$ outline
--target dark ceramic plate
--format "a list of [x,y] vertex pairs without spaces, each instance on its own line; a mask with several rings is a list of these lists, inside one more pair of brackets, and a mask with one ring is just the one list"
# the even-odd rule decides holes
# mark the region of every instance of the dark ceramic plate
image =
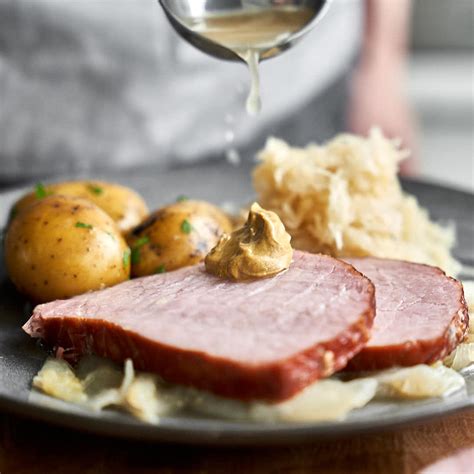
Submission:
[[[31,380],[42,364],[46,354],[19,329],[29,315],[30,308],[6,280],[3,265],[0,264],[0,358],[0,410],[14,413],[56,424],[96,433],[153,441],[217,444],[270,444],[309,441],[323,437],[357,434],[368,431],[381,430],[425,419],[442,416],[456,411],[474,408],[474,373],[466,374],[466,390],[444,399],[405,403],[375,403],[353,413],[346,421],[340,422],[299,425],[278,424],[268,425],[224,421],[201,417],[184,416],[163,418],[157,427],[141,423],[124,414],[109,412],[94,414],[64,403],[48,403],[48,398],[29,400]],[[253,195],[248,169],[219,164],[187,168],[164,172],[151,169],[132,172],[128,176],[108,174],[106,178],[132,186],[143,194],[152,208],[171,201],[180,194],[210,200],[220,204],[228,202],[239,204],[248,202]],[[474,265],[474,195],[446,188],[408,180],[403,186],[410,192],[415,194],[436,220],[455,223],[458,231],[458,244],[454,253],[468,267]],[[0,195],[0,222],[4,222],[9,206],[23,190],[17,190]]]

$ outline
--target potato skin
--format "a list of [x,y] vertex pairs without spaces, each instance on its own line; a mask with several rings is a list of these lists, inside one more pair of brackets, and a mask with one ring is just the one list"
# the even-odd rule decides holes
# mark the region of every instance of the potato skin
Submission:
[[137,277],[173,270],[201,262],[207,254],[216,244],[223,232],[231,232],[232,226],[228,217],[218,207],[203,201],[184,201],[163,207],[154,212],[127,235],[127,241],[132,250],[132,276]]
[[27,208],[11,222],[5,237],[5,258],[8,274],[18,290],[36,302],[43,302],[66,298],[119,283],[130,278],[130,264],[125,257],[130,251],[112,218],[101,209],[87,200],[59,195],[44,198]]
[[[139,223],[149,212],[146,204],[142,198],[134,191],[127,187],[112,183],[101,181],[69,181],[50,184],[44,186],[44,190],[47,194],[72,196],[87,199],[95,204],[103,210],[115,221],[121,232],[125,233]],[[22,197],[13,207],[15,217],[19,215],[31,205],[40,200],[34,191]]]

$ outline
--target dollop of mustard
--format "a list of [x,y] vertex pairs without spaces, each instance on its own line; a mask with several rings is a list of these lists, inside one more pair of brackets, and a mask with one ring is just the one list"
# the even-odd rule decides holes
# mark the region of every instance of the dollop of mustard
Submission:
[[237,280],[245,280],[271,277],[289,268],[293,255],[293,250],[290,244],[291,238],[277,214],[260,207],[257,203],[253,203],[246,222],[243,227],[231,233],[222,235],[218,243],[205,258],[205,265],[206,271],[219,277]]

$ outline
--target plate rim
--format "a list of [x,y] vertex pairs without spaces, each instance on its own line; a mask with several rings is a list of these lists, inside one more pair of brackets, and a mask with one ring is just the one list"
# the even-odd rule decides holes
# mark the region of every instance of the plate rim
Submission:
[[[344,421],[306,423],[270,424],[231,421],[207,418],[164,418],[160,424],[151,424],[137,420],[126,414],[117,414],[121,417],[116,419],[116,414],[110,412],[111,416],[94,417],[94,412],[70,412],[15,398],[0,394],[0,409],[7,409],[8,413],[31,419],[88,433],[117,438],[151,442],[175,443],[193,445],[254,446],[263,446],[286,445],[298,443],[308,443],[322,439],[389,431],[408,425],[441,419],[457,413],[474,410],[474,394],[453,402],[447,406],[440,403],[420,407],[419,414],[408,413],[385,416],[369,420],[364,419]],[[182,419],[186,424],[192,426],[183,426]]]

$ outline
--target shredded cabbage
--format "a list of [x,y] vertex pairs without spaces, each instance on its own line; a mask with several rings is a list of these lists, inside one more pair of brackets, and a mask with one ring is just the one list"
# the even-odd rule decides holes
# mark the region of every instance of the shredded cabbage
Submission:
[[[34,387],[55,398],[75,403],[89,409],[98,411],[109,407],[125,410],[138,419],[150,423],[158,423],[161,416],[172,415],[186,410],[203,415],[235,420],[247,420],[267,423],[280,422],[308,422],[342,420],[356,409],[363,407],[375,398],[416,399],[446,396],[465,386],[464,378],[453,370],[438,364],[434,366],[419,365],[414,367],[377,372],[349,381],[340,380],[335,377],[315,382],[290,399],[279,403],[270,404],[258,401],[249,403],[224,398],[193,388],[167,384],[156,375],[147,373],[135,373],[131,359],[125,362],[123,371],[105,359],[86,355],[76,372],[64,361],[49,358],[34,380]],[[95,381],[93,391],[89,385],[91,380]]]
[[383,371],[376,376],[378,383],[378,396],[385,397],[403,399],[421,399],[431,397],[446,397],[457,391],[465,386],[465,381],[463,377],[453,369],[443,366],[440,362],[432,366],[422,364],[410,367]]
[[259,162],[254,171],[254,185],[261,206],[277,213],[292,237],[292,246],[298,249],[329,254],[338,257],[371,256],[400,259],[439,266],[452,276],[459,272],[461,265],[449,254],[455,240],[454,228],[434,224],[424,209],[420,207],[416,199],[402,191],[397,175],[399,163],[409,155],[398,147],[396,142],[386,139],[379,129],[373,129],[367,138],[347,134],[339,135],[324,145],[310,145],[305,148],[293,148],[281,140],[270,138],[258,157]]
[[82,381],[77,377],[72,368],[68,363],[60,359],[48,358],[46,362],[33,380],[33,386],[53,397],[66,401],[77,403],[84,403],[87,398]]

